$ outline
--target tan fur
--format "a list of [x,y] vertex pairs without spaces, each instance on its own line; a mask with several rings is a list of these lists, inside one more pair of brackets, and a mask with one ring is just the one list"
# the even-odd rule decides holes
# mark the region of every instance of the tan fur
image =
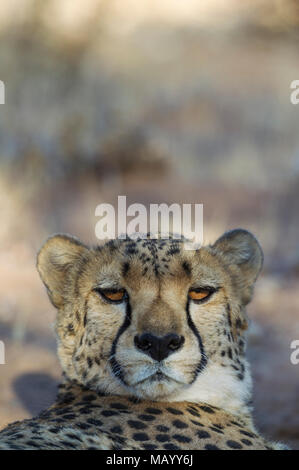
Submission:
[[[65,388],[72,397],[69,407],[76,417],[73,428],[77,432],[76,422],[87,418],[80,415],[78,402],[85,402],[84,394],[94,394],[86,416],[103,421],[100,426],[92,425],[91,432],[95,440],[82,431],[80,448],[92,447],[103,448],[146,448],[146,443],[156,448],[167,449],[156,437],[158,426],[167,426],[168,444],[185,449],[203,449],[212,446],[220,448],[274,448],[257,435],[251,419],[251,375],[245,355],[247,321],[245,306],[251,299],[254,283],[262,267],[263,256],[259,244],[251,234],[243,230],[236,230],[223,235],[215,244],[196,251],[184,250],[184,244],[177,240],[114,240],[101,247],[89,248],[73,237],[62,235],[52,236],[39,251],[37,267],[52,302],[58,310],[56,326],[58,341],[58,352],[65,378]],[[159,362],[135,346],[134,338],[145,333],[150,333],[159,337],[174,333],[184,338],[183,345]],[[49,412],[35,420],[44,438],[41,448],[53,447],[59,441],[49,434]],[[207,286],[217,289],[206,302],[196,303],[188,299],[189,288]],[[123,303],[109,304],[96,289],[125,289],[128,297]],[[127,413],[147,435],[144,441],[136,439],[128,421]],[[103,420],[103,414],[117,401],[126,412],[118,409],[115,419]],[[150,407],[158,408],[160,417],[147,421],[139,417]],[[14,433],[30,429],[30,425],[25,422],[8,428]],[[50,415],[55,417],[58,409],[65,405],[65,396],[50,409]],[[178,419],[184,421],[181,428],[173,424],[175,415],[166,410],[170,408],[177,410]],[[117,425],[121,427],[122,443],[117,442]],[[173,437],[182,429],[188,440]],[[62,427],[73,425],[63,418]],[[138,404],[131,402],[128,397],[139,399]],[[1,433],[6,443],[7,430]],[[190,422],[197,415],[198,423]],[[209,437],[202,433],[198,429],[205,430]],[[246,432],[253,436],[246,440]],[[61,429],[61,436],[67,433]]]

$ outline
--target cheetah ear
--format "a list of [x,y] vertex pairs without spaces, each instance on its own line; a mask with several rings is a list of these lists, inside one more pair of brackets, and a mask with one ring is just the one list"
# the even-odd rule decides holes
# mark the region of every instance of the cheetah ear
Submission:
[[248,231],[241,229],[236,229],[225,233],[217,240],[213,246],[213,248],[222,258],[229,269],[233,277],[233,279],[239,292],[241,292],[241,300],[246,305],[251,299],[253,291],[253,286],[262,268],[263,262],[263,253],[259,243],[255,237]]
[[50,237],[44,244],[40,250],[37,257],[37,269],[44,284],[46,286],[49,297],[54,306],[58,308],[62,306],[64,299],[64,293],[66,289],[66,276],[71,270],[74,265],[78,263],[83,254],[88,251],[88,247],[84,245],[76,238],[72,236],[63,234],[58,234]]

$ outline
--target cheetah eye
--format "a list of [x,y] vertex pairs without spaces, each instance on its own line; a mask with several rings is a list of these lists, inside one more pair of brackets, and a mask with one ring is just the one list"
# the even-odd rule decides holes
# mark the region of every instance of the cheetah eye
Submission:
[[94,290],[99,293],[103,299],[111,303],[120,303],[124,301],[127,295],[125,290],[123,289],[102,289],[98,288]]
[[190,299],[198,303],[204,300],[206,300],[216,291],[214,290],[216,289],[208,287],[210,288],[196,288],[190,289],[188,295],[189,299]]

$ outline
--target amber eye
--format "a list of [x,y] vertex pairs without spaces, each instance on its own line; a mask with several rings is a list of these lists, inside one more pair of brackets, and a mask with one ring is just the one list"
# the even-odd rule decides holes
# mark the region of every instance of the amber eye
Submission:
[[197,301],[201,301],[208,298],[213,292],[214,291],[210,289],[201,288],[197,289],[192,289],[190,290],[188,295],[191,300]]
[[126,295],[126,291],[123,289],[118,290],[116,289],[96,289],[97,292],[106,300],[112,302],[119,303],[123,301],[125,299]]

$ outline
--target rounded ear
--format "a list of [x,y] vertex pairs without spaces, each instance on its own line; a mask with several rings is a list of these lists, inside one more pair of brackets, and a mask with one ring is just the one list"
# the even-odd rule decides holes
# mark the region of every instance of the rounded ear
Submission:
[[58,308],[63,304],[65,287],[66,287],[66,275],[73,266],[77,264],[84,253],[88,251],[88,247],[83,244],[75,237],[65,234],[57,234],[50,237],[44,244],[40,250],[37,257],[37,269],[44,284],[46,286],[49,297],[54,306]]
[[241,229],[236,229],[225,233],[215,242],[215,243],[212,247],[221,257],[226,265],[229,267],[234,275],[234,279],[241,292],[241,296],[242,300],[245,304],[249,302],[251,298],[253,290],[253,286],[262,268],[263,262],[263,253],[259,243],[255,237],[248,231]]

